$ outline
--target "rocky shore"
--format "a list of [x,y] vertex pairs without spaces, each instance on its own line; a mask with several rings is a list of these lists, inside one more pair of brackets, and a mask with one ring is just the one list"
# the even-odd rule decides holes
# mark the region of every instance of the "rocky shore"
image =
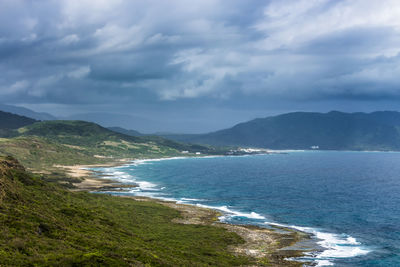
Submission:
[[[265,228],[249,225],[237,225],[220,222],[218,217],[222,215],[219,211],[187,204],[181,204],[171,201],[166,201],[152,198],[132,196],[122,196],[137,201],[151,201],[180,211],[182,217],[174,221],[177,223],[188,224],[210,225],[224,228],[239,235],[245,242],[238,246],[230,248],[234,254],[243,255],[256,258],[259,265],[278,266],[304,266],[302,265],[312,266],[313,262],[301,262],[293,259],[306,255],[303,253],[311,253],[317,249],[307,244],[311,238],[309,234],[296,230],[288,228],[273,226]],[[114,180],[106,178],[100,173],[89,169],[91,168],[102,167],[113,167],[125,164],[128,161],[112,162],[106,165],[86,165],[64,166],[56,166],[65,170],[67,174],[74,178],[78,178],[82,181],[74,184],[74,191],[87,191],[91,192],[112,191],[122,191],[135,186],[131,184],[124,184]],[[101,174],[103,178],[98,178]]]

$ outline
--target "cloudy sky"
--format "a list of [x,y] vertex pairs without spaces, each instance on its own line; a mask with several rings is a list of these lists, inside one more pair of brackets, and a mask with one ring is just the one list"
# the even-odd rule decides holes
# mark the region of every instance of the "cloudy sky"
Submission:
[[0,0],[0,102],[28,107],[36,111],[44,111],[59,116],[88,113],[100,113],[125,114],[118,120],[126,119],[122,126],[144,131],[203,132],[220,129],[249,119],[293,111],[327,111],[332,110],[353,111],[400,110],[400,2],[396,0],[292,0],[261,1],[245,0],[165,0],[36,0]]

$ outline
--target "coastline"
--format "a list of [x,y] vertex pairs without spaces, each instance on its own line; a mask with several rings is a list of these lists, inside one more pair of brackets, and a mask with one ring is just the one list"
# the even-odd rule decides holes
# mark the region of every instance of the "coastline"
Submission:
[[[72,183],[75,188],[70,189],[73,191],[77,191],[110,190],[119,188],[124,187],[124,184],[114,179],[102,179],[98,178],[95,171],[89,169],[93,168],[110,167],[115,167],[122,166],[134,159],[122,159],[117,161],[102,164],[82,165],[53,165],[53,167],[61,169],[65,171],[67,175],[73,178],[81,180],[78,182],[74,182]],[[129,187],[133,187],[131,184]]]
[[[283,226],[275,225],[271,225],[267,228],[245,224],[232,224],[220,221],[219,218],[224,213],[208,207],[201,207],[196,205],[179,203],[176,201],[164,200],[156,198],[137,196],[117,196],[128,198],[137,201],[151,201],[178,210],[182,214],[182,218],[174,220],[175,223],[210,225],[224,228],[239,235],[245,241],[244,244],[230,248],[233,254],[247,256],[256,259],[260,265],[266,264],[265,260],[268,259],[268,266],[303,266],[304,263],[308,266],[314,266],[315,262],[308,260],[303,260],[309,258],[307,254],[317,252],[317,248],[310,246],[311,234],[301,231]],[[68,175],[82,181],[73,184],[75,188],[70,190],[75,191],[102,192],[102,191],[113,192],[123,191],[126,188],[132,188],[138,186],[134,184],[126,184],[117,180],[113,177],[108,178],[99,178],[100,173],[104,177],[103,173],[99,171],[91,170],[91,168],[110,168],[123,166],[135,160],[136,159],[124,159],[104,164],[86,165],[75,165],[71,166],[59,165],[55,167],[64,169]],[[162,158],[158,159],[142,159],[139,161],[166,160],[175,159],[173,158]]]

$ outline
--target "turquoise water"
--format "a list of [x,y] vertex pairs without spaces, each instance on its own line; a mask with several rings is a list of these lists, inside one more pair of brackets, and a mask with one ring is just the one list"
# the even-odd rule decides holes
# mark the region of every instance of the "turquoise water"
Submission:
[[400,266],[400,153],[360,152],[338,152],[310,151],[263,155],[236,157],[191,158],[154,161],[137,161],[122,167],[97,169],[124,182],[137,184],[140,186],[122,194],[130,194],[177,200],[178,202],[210,207],[223,211],[225,215],[220,219],[234,223],[242,223],[266,226],[271,223],[288,226],[313,234],[314,241],[323,249],[319,254],[309,256],[320,265],[353,266]]

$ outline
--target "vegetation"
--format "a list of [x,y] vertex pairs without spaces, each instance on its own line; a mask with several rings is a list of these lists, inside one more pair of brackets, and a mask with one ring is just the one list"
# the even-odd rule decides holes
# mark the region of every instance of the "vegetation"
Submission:
[[[155,136],[146,136],[140,137],[130,136],[115,132],[93,123],[81,121],[47,121],[43,122],[37,122],[15,130],[4,130],[4,133],[8,133],[6,137],[0,138],[0,155],[10,155],[17,158],[27,167],[32,170],[38,171],[55,172],[54,165],[94,164],[105,163],[125,158],[156,158],[187,155],[188,156],[193,155],[197,152],[204,154],[225,154],[227,150],[200,145],[191,145],[185,144]],[[185,155],[181,151],[189,151]]]
[[108,127],[108,129],[112,130],[112,131],[124,134],[130,136],[142,136],[145,135],[137,131],[133,130],[129,130],[119,127]]
[[[39,137],[17,137],[15,138],[0,138],[0,155],[6,156],[7,155],[11,155],[17,158],[27,167],[32,170],[41,171],[51,170],[54,165],[58,164],[63,165],[86,164],[106,163],[106,158],[97,158],[92,155],[83,148],[70,146],[53,142]],[[112,159],[108,159],[109,162]]]
[[[280,241],[271,245],[271,251],[260,258],[252,258],[235,254],[233,248],[245,243],[244,239],[228,228],[212,226],[216,219],[214,212],[207,215],[207,222],[196,224],[188,224],[180,211],[155,202],[114,197],[102,194],[92,194],[85,192],[72,192],[67,190],[81,179],[65,176],[65,170],[56,165],[66,165],[104,163],[124,158],[143,158],[190,155],[200,151],[204,154],[225,154],[227,150],[199,145],[187,145],[156,136],[129,136],[106,129],[96,124],[80,121],[48,121],[34,123],[15,130],[4,129],[0,144],[0,266],[152,266],[214,266],[257,265],[267,263],[274,266],[288,263],[284,258],[299,254],[278,252]],[[290,240],[290,245],[297,240],[297,236],[287,235],[278,240]],[[18,158],[30,170],[40,174],[29,174],[14,157]],[[290,262],[291,266],[299,266],[299,263]],[[256,241],[255,246],[261,246]]]
[[147,264],[153,266],[204,266],[209,265],[228,266],[249,264],[251,259],[232,255],[229,251],[228,246],[243,243],[242,239],[237,235],[219,227],[173,223],[172,220],[181,217],[178,211],[153,202],[137,201],[130,199],[78,192],[69,192],[58,185],[45,182],[38,176],[29,175],[17,161],[10,157],[2,157],[0,163],[0,266],[52,266],[56,265],[67,266],[126,266]]
[[258,119],[239,124],[231,128],[207,134],[195,135],[169,135],[165,137],[181,141],[195,143],[215,145],[232,145],[267,148],[274,149],[310,149],[311,146],[317,146],[321,149],[330,150],[400,150],[400,112],[350,113],[345,113],[333,111],[328,113],[318,113],[302,112],[290,113],[277,116]]
[[57,118],[47,113],[41,112],[36,112],[27,108],[23,107],[17,106],[8,105],[0,103],[0,110],[2,111],[11,113],[30,118],[37,120],[56,120]]
[[21,116],[6,112],[0,111],[0,130],[3,129],[16,129],[33,123],[37,121],[35,120],[27,117]]
[[42,137],[57,143],[83,147],[101,155],[107,156],[115,154],[123,156],[134,155],[137,157],[157,155],[178,155],[182,151],[188,151],[193,153],[198,152],[203,152],[208,154],[223,153],[226,151],[202,145],[191,145],[180,143],[155,136],[131,136],[116,132],[100,126],[94,123],[82,121],[48,121],[44,122],[40,122],[18,129],[20,136],[37,136]]

